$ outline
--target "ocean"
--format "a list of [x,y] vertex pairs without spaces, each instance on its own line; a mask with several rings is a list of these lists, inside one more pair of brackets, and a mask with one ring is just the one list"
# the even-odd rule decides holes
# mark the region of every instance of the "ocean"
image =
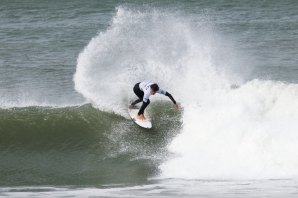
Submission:
[[[298,197],[298,191],[298,77],[298,2],[293,0],[273,1],[248,1],[214,0],[208,1],[130,0],[114,1],[102,0],[78,1],[2,0],[0,6],[0,197],[225,197]],[[167,97],[152,95],[150,106],[146,109],[152,118],[153,129],[141,129],[130,120],[127,111],[127,104],[136,97],[132,90],[136,83],[144,80],[155,82],[161,87],[171,93],[181,106],[179,110],[175,109]]]

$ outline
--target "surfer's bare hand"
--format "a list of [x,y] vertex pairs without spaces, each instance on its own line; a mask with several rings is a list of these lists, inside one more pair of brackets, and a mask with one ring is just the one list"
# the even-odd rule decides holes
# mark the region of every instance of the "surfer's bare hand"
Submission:
[[179,109],[180,107],[178,103],[177,103],[173,105],[176,107],[174,108]]

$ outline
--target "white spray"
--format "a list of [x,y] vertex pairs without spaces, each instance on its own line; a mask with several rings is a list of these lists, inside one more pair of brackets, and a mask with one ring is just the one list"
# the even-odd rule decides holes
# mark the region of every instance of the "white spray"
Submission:
[[175,154],[174,158],[170,159],[160,166],[162,172],[161,177],[168,178],[216,179],[237,178],[276,178],[293,177],[298,175],[298,156],[294,153],[298,147],[297,122],[298,114],[295,110],[298,106],[298,86],[279,82],[255,80],[244,84],[236,90],[229,87],[236,81],[228,68],[234,67],[235,58],[221,47],[222,40],[215,33],[213,28],[202,20],[195,22],[179,14],[156,10],[150,10],[142,12],[119,7],[109,29],[93,38],[78,58],[77,70],[74,77],[75,89],[95,105],[103,110],[111,111],[126,116],[125,107],[128,93],[132,93],[132,87],[136,82],[144,80],[153,80],[168,90],[182,103],[184,110],[182,118],[183,126],[182,130],[169,146],[169,150]]

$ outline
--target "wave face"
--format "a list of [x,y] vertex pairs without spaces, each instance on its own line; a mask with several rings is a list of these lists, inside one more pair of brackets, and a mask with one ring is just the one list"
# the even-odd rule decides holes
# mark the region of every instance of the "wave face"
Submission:
[[163,108],[168,104],[155,103],[152,108],[156,114],[166,117],[164,119],[155,121],[155,128],[149,131],[140,129],[132,122],[118,115],[105,112],[93,108],[91,104],[63,108],[41,107],[31,107],[4,109],[0,109],[0,149],[1,159],[0,164],[1,186],[58,185],[90,185],[131,183],[146,182],[147,178],[158,174],[158,167],[167,152],[166,146],[175,134],[174,128],[180,125],[176,120],[178,115],[172,110]]
[[[142,80],[154,80],[171,92],[182,105],[184,109],[182,118],[183,126],[179,134],[169,146],[169,150],[177,155],[161,165],[161,177],[169,178],[216,179],[263,178],[273,178],[296,177],[298,173],[298,159],[295,154],[298,136],[296,135],[298,114],[295,110],[298,104],[297,99],[298,89],[297,85],[273,81],[255,80],[244,82],[240,80],[246,77],[246,71],[241,71],[240,67],[248,66],[247,59],[234,51],[232,45],[224,36],[218,35],[206,16],[202,14],[199,18],[184,17],[182,13],[153,10],[141,11],[118,7],[109,29],[93,38],[78,58],[77,70],[74,79],[76,90],[101,109],[111,111],[121,115],[125,115],[123,107],[126,102],[123,96],[130,92],[133,84]],[[232,88],[235,83],[241,84],[241,86]]]

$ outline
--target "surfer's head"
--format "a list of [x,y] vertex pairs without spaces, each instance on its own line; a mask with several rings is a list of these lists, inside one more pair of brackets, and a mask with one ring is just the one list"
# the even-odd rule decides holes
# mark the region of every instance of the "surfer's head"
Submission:
[[155,83],[151,85],[150,84],[151,91],[152,96],[153,95],[159,90],[159,86]]

